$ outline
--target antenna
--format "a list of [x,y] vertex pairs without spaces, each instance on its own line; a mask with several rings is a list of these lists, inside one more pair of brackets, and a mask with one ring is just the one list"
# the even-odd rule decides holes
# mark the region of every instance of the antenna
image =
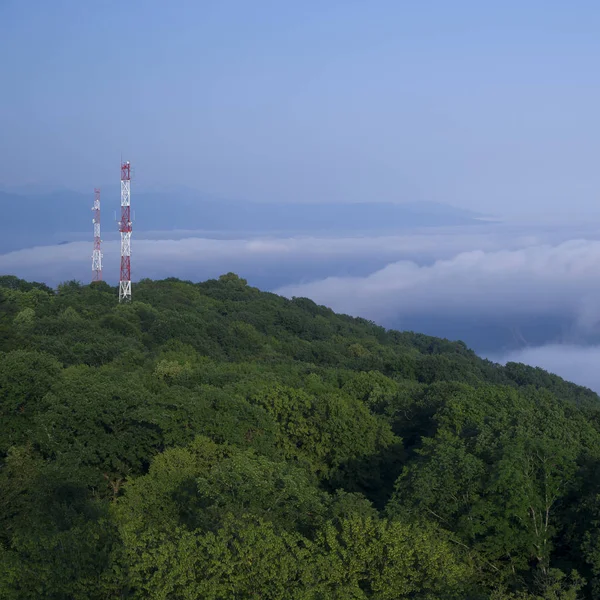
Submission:
[[130,210],[130,175],[131,169],[129,161],[125,162],[121,162],[121,219],[119,223],[119,230],[121,234],[121,264],[120,271],[119,302],[126,302],[131,301],[131,275],[130,270],[131,238],[132,226]]
[[92,281],[102,281],[102,259],[100,229],[101,218],[100,217],[100,189],[96,188],[94,190],[94,203],[92,209],[94,216],[92,220],[93,224],[94,238],[94,246],[92,258]]

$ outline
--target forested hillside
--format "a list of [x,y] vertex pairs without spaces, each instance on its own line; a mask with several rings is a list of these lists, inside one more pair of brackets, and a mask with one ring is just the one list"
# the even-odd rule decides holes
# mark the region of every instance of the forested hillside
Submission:
[[304,298],[289,300],[257,290],[232,273],[204,283],[144,280],[134,286],[132,304],[117,305],[115,289],[103,283],[84,286],[72,281],[55,290],[7,276],[0,278],[0,593],[1,599],[280,599],[284,600],[377,599],[567,600],[600,597],[600,399],[593,393],[540,370],[514,364],[502,367],[477,358],[464,344],[406,332],[388,331],[367,321],[339,315]]

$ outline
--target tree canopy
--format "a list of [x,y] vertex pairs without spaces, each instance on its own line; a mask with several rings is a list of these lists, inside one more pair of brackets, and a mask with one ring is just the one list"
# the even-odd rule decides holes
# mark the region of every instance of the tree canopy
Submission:
[[133,303],[118,305],[116,289],[104,283],[66,282],[55,289],[9,276],[0,277],[0,589],[2,598],[101,599],[374,599],[571,600],[600,597],[600,399],[595,393],[539,369],[513,363],[501,366],[479,358],[461,342],[385,329],[369,321],[338,314],[305,298],[287,299],[257,290],[232,272],[207,282],[143,280],[133,286]]

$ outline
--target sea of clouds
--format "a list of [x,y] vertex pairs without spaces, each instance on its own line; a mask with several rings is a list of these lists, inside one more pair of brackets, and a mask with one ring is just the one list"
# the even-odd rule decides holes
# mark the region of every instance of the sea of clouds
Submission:
[[[564,323],[560,337],[553,331],[533,345],[523,338],[518,348],[487,347],[484,354],[500,362],[517,360],[545,368],[600,392],[599,362],[600,356],[600,229],[591,226],[576,229],[546,228],[515,224],[416,231],[410,234],[354,237],[309,237],[222,239],[195,236],[178,239],[143,239],[142,232],[132,239],[132,279],[174,277],[198,281],[232,271],[248,279],[251,284],[288,296],[306,296],[337,311],[374,320],[386,326],[411,328],[412,323],[460,322],[476,318],[478,323],[520,323],[542,318]],[[0,272],[55,284],[68,279],[90,280],[91,268],[90,242],[75,242],[61,245],[30,248],[0,255]],[[105,279],[114,284],[118,280],[119,243],[115,240],[104,243]]]

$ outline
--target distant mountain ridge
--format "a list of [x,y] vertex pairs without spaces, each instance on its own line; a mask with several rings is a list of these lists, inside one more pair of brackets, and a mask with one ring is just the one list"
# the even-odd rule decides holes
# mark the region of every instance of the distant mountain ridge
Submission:
[[[412,202],[402,203],[380,202],[342,203],[333,202],[317,203],[273,203],[232,200],[223,200],[191,190],[181,189],[172,198],[165,191],[136,193],[132,191],[132,210],[135,216],[135,227],[138,232],[151,231],[195,230],[271,235],[366,233],[419,228],[478,224],[485,215],[439,203],[429,202]],[[91,232],[93,190],[88,194],[67,190],[40,193],[36,189],[35,193],[19,194],[0,190],[0,206],[4,215],[0,223],[0,253],[37,244],[48,244],[68,240],[70,235]],[[103,233],[116,232],[116,217],[120,207],[118,189],[113,186],[102,191]]]

